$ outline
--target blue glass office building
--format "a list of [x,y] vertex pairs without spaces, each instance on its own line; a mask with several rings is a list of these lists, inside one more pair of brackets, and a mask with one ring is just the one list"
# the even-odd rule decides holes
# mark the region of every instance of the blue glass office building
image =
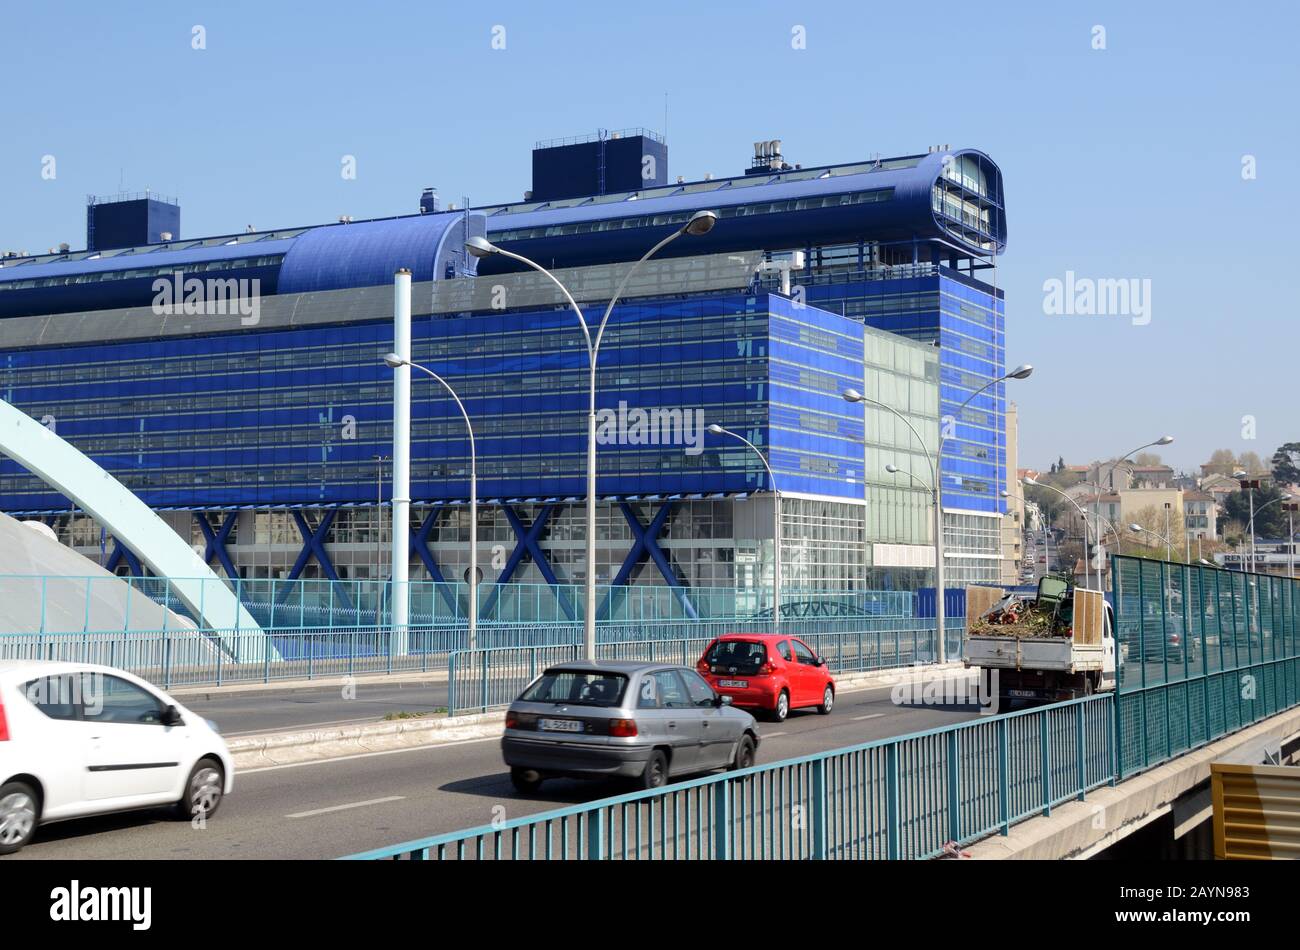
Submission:
[[[4,397],[88,453],[206,551],[215,567],[241,576],[382,576],[386,459],[391,452],[391,373],[379,359],[391,346],[392,273],[408,266],[415,282],[413,357],[444,375],[465,401],[478,435],[481,561],[494,564],[488,582],[578,582],[584,577],[585,351],[573,313],[540,275],[464,254],[464,241],[479,235],[555,269],[594,316],[630,263],[701,208],[718,211],[718,224],[707,236],[681,238],[638,273],[613,313],[600,360],[599,537],[597,575],[600,582],[755,587],[771,582],[773,487],[760,461],[743,445],[702,431],[712,421],[742,434],[768,454],[782,495],[785,577],[795,586],[854,588],[923,584],[928,568],[927,494],[882,464],[922,471],[925,452],[890,414],[845,403],[839,393],[854,387],[906,414],[934,450],[942,417],[1003,369],[1003,298],[981,275],[1006,243],[1001,177],[988,157],[964,150],[804,170],[768,154],[737,178],[666,184],[666,146],[649,133],[588,155],[593,143],[560,143],[543,151],[531,201],[452,212],[422,199],[420,215],[2,260],[0,270],[0,368]],[[414,411],[412,577],[458,578],[467,559],[468,443],[455,405],[416,380]],[[1006,476],[1000,385],[952,420],[942,463],[953,581],[996,578],[999,490]],[[31,475],[7,460],[0,465],[0,505],[9,513],[45,518],[68,542],[119,570],[138,570],[136,559]],[[648,156],[658,177],[627,193],[624,163]],[[566,149],[584,147],[584,161],[566,174]],[[790,269],[788,294],[774,274]]]

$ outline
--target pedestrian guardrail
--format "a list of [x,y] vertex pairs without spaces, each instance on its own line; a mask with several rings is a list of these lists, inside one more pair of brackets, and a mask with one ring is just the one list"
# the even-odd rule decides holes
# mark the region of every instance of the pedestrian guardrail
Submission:
[[[373,579],[294,579],[209,577],[190,579],[185,586],[199,590],[200,604],[210,588],[232,591],[262,628],[272,629],[381,626],[391,622],[392,581]],[[105,606],[115,604],[120,629],[136,628],[134,603],[151,600],[193,620],[192,613],[175,594],[176,579],[111,575],[59,576],[0,574],[0,595],[31,606],[32,625],[53,633],[104,629]],[[664,622],[691,620],[770,620],[773,614],[769,588],[703,587],[682,588],[659,584],[597,585],[597,619],[599,623]],[[480,623],[562,623],[582,620],[585,586],[512,582],[480,586]],[[781,614],[787,618],[906,618],[914,615],[917,595],[909,591],[783,589]],[[454,626],[467,621],[468,600],[466,584],[416,580],[407,582],[410,624],[425,626]]]
[[[365,626],[267,631],[168,629],[58,633],[0,634],[0,659],[39,659],[94,663],[124,669],[169,689],[175,686],[218,686],[237,683],[268,683],[279,680],[448,670],[452,654],[464,654],[470,646],[466,625],[412,626],[395,632],[390,626]],[[931,661],[934,649],[933,621],[880,618],[862,619],[826,618],[783,622],[776,628],[769,622],[674,621],[602,625],[597,630],[598,642],[631,652],[635,644],[695,642],[701,647],[714,637],[727,632],[771,632],[774,628],[800,636],[830,659],[833,668],[851,669],[850,664],[872,662],[881,667]],[[481,650],[515,650],[572,647],[582,641],[582,624],[511,624],[479,624],[474,645]],[[948,657],[960,655],[961,622],[953,621],[947,628]]]
[[[511,703],[537,675],[553,664],[581,658],[580,630],[566,643],[451,651],[447,660],[449,690],[448,716],[500,708]],[[823,632],[796,629],[810,624],[781,623],[779,631],[797,636],[827,661],[832,673],[843,674],[938,663],[933,622],[924,626],[914,619],[909,629],[865,630],[859,627]],[[737,629],[737,625],[698,623],[679,630],[687,636],[597,641],[595,657],[601,660],[623,659],[694,666],[714,637],[727,633],[775,633],[771,626],[756,625],[754,630]],[[948,660],[960,657],[963,625],[958,619],[945,628]]]
[[499,860],[584,859],[599,860],[728,859],[759,860],[934,858],[950,842],[964,844],[1011,827],[1114,780],[1114,708],[1110,697],[1100,696],[1007,714],[683,782],[351,855],[350,860]]

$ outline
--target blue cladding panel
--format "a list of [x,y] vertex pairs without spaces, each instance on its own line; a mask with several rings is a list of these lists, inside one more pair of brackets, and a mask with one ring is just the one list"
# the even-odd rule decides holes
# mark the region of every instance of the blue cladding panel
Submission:
[[816,306],[922,342],[940,341],[940,415],[954,417],[956,429],[945,445],[941,464],[945,507],[984,512],[1005,511],[1005,504],[998,494],[1005,480],[1005,384],[998,384],[979,397],[957,418],[958,407],[976,390],[1005,372],[1004,339],[1004,300],[983,289],[943,272],[935,276],[811,285],[806,288],[807,300]]
[[[365,503],[374,498],[374,455],[391,453],[391,373],[376,356],[391,346],[392,325],[380,323],[10,352],[1,357],[0,378],[6,398],[34,417],[55,416],[58,431],[155,506]],[[784,477],[782,490],[842,495],[853,489],[820,467],[828,457],[838,466],[852,456],[853,411],[835,395],[861,364],[861,332],[856,324],[809,307],[795,315],[783,298],[771,298],[779,316],[769,331],[768,297],[733,294],[621,306],[615,310],[602,347],[599,406],[619,421],[599,447],[600,492],[614,495],[752,491],[765,485],[762,465],[744,446],[724,445],[701,431],[711,421],[749,433],[765,448],[769,404],[846,419],[846,439],[779,429],[774,461]],[[565,309],[417,319],[414,325],[413,357],[446,376],[465,400],[479,439],[480,498],[563,497],[585,493],[586,356],[573,314]],[[437,387],[417,377],[414,383],[412,496],[417,499],[462,499],[468,496],[468,444],[459,412]],[[67,503],[6,459],[0,463],[0,506],[8,510],[59,508]],[[635,410],[661,410],[660,438],[637,424]],[[825,376],[834,386],[813,385]]]

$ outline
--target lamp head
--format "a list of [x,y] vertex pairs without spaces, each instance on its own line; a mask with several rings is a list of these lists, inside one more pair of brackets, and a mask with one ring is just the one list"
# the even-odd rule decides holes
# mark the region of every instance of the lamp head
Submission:
[[1018,379],[1022,380],[1027,378],[1032,374],[1033,370],[1032,364],[1022,364],[1007,374],[1007,379]]
[[465,243],[466,250],[472,256],[478,258],[483,258],[499,252],[499,249],[485,238],[480,236],[474,236]]
[[1169,435],[1162,435],[1154,444],[1158,446],[1163,446],[1171,444],[1174,442],[1174,438]]
[[391,352],[383,356],[384,363],[394,369],[406,364],[407,361],[395,353]]
[[711,210],[701,210],[692,215],[682,229],[683,233],[692,236],[701,236],[711,231],[718,219],[717,213]]
[[901,470],[895,465],[891,463],[885,466],[886,472],[893,474],[898,474]]
[[1236,470],[1232,473],[1232,477],[1238,479],[1243,479],[1247,477],[1248,473],[1243,470]]
[[1039,484],[1032,476],[1026,475],[1023,479],[1023,484],[1030,486],[1036,486]]
[[852,403],[860,402],[863,398],[861,393],[855,389],[850,388],[843,391],[842,398],[846,401]]
[[1141,533],[1144,529],[1140,524],[1134,523],[1130,523],[1128,527],[1130,531],[1136,534]]
[[723,434],[723,427],[717,424],[711,424],[707,426],[707,430],[710,434],[717,435]]

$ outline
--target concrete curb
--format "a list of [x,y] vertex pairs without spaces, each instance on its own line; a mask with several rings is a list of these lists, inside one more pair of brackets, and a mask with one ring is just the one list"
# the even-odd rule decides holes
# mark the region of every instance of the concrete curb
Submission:
[[[227,742],[238,770],[328,760],[347,756],[400,749],[452,744],[469,740],[497,737],[504,731],[504,710],[455,716],[388,721],[339,728],[274,732],[232,738]],[[959,662],[846,675],[836,678],[841,693],[889,687],[902,683],[913,683],[930,677],[953,678],[967,674]]]
[[340,690],[350,682],[358,688],[378,686],[401,686],[424,687],[447,682],[448,674],[446,670],[387,674],[379,673],[332,674],[311,679],[296,679],[267,683],[260,682],[217,686],[193,686],[172,688],[168,692],[183,702],[187,699],[206,700],[232,697],[251,698],[270,695],[280,695],[287,692],[310,690]]
[[504,711],[447,718],[442,717],[382,722],[342,728],[267,733],[230,739],[228,745],[238,770],[332,759],[347,756],[423,746],[449,744],[466,740],[488,738],[502,733],[504,726]]

